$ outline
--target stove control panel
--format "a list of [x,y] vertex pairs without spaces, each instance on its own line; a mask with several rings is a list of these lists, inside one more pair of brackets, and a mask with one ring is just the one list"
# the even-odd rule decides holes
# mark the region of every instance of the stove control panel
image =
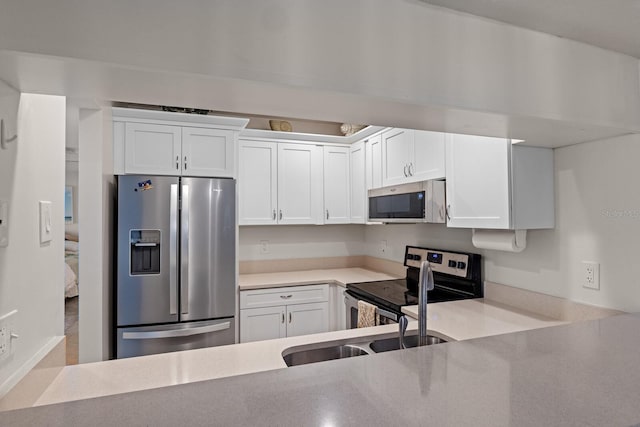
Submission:
[[426,260],[430,262],[431,267],[433,271],[460,277],[466,277],[469,264],[469,255],[465,254],[446,252],[414,247],[407,247],[404,265],[409,267],[420,268],[422,261]]

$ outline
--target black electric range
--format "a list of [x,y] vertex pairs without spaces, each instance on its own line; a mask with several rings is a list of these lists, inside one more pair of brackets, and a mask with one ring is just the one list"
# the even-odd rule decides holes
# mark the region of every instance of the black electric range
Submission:
[[402,315],[401,310],[402,306],[418,304],[418,281],[420,266],[423,260],[429,260],[433,273],[435,285],[434,289],[428,292],[428,303],[435,303],[440,302],[483,297],[483,288],[481,274],[481,258],[479,254],[446,251],[410,246],[406,246],[404,264],[407,268],[406,277],[402,279],[353,283],[347,285],[346,293],[356,300],[363,300],[375,305],[382,309],[397,315]]

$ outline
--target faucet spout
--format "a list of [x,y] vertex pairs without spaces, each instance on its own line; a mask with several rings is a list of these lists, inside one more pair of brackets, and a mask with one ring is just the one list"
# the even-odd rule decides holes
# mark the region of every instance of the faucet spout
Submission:
[[418,345],[423,346],[427,345],[427,313],[428,291],[434,289],[435,284],[433,277],[433,273],[429,262],[425,260],[421,263],[418,284],[419,289],[418,296],[419,303],[418,306],[418,334],[419,336]]

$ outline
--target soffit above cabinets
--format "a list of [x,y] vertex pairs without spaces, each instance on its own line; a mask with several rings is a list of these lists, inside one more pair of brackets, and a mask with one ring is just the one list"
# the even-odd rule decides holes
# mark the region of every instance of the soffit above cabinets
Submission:
[[636,0],[512,0],[421,0],[422,2],[526,28],[546,33],[611,50],[635,57],[640,59],[640,24],[640,2]]
[[[621,128],[532,117],[523,117],[483,111],[472,111],[448,107],[417,105],[397,100],[293,87],[286,87],[265,83],[213,78],[204,76],[137,69],[93,62],[11,52],[0,51],[0,78],[22,92],[64,95],[81,108],[99,108],[113,101],[163,105],[178,105],[239,113],[250,111],[259,114],[283,117],[295,117],[310,120],[339,121],[349,123],[374,123],[380,127],[393,127],[499,137],[526,140],[525,145],[559,147],[632,133],[640,133],[640,128],[626,127]],[[269,131],[247,131],[256,133],[255,137],[265,137],[259,132],[267,133],[272,137],[279,136]],[[288,134],[284,138],[300,139],[298,135]],[[356,136],[365,137],[366,130]]]

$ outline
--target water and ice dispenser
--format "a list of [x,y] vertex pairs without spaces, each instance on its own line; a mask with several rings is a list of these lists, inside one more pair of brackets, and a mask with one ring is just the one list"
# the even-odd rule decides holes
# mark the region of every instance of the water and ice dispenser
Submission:
[[130,230],[130,273],[132,276],[137,275],[143,275],[160,274],[161,242],[161,234],[160,230]]

